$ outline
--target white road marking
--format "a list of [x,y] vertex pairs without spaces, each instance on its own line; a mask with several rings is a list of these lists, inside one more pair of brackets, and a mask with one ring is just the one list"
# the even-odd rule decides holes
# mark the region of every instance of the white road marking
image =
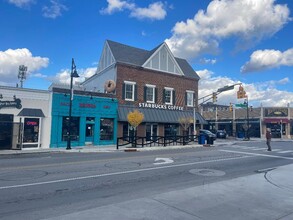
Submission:
[[248,155],[259,156],[267,157],[276,158],[286,159],[293,160],[293,158],[289,157],[278,156],[276,155],[260,154],[258,153],[242,152],[238,151],[226,150],[218,150],[220,151],[234,153],[244,154]]
[[285,151],[279,151],[278,153],[284,154],[285,153],[292,153],[293,151],[292,150],[289,150]]
[[[157,163],[153,163],[154,165],[158,165],[169,164],[174,162],[172,159],[168,158],[156,158],[155,161]],[[157,161],[161,161],[162,162],[157,162]]]
[[266,150],[268,148],[256,148],[254,149],[251,150],[257,151]]
[[176,164],[159,167],[154,167],[141,169],[118,172],[101,174],[86,176],[71,178],[48,181],[23,184],[16,185],[4,186],[0,187],[0,190],[7,189],[17,188],[33,186],[50,184],[66,182],[80,180],[95,178],[103,177],[108,176],[112,176],[126,174],[143,172],[147,171],[164,169],[176,167],[180,167],[193,165],[200,164],[208,163],[225,161],[236,160],[253,157],[255,156],[243,156],[239,157],[227,158],[207,161],[200,161],[182,164]]

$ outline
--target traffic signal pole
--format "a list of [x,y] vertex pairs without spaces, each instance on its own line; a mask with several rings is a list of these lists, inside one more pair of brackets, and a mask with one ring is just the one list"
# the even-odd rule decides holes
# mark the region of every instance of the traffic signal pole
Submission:
[[247,124],[248,128],[247,126],[247,132],[246,139],[249,140],[250,140],[249,133],[250,126],[249,117],[249,108],[248,95],[247,98],[246,104],[247,112]]

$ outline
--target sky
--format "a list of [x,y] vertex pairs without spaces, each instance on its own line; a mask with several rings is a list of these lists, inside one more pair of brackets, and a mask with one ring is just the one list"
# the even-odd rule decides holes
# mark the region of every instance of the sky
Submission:
[[[227,85],[241,83],[248,96],[249,104],[255,107],[264,106],[278,107],[293,106],[293,0],[168,0],[164,1],[154,0],[4,0],[0,0],[0,85],[9,86],[15,86],[19,84],[18,69],[21,64],[28,67],[24,88],[41,89],[47,90],[52,83],[69,84],[70,80],[71,62],[73,57],[79,76],[78,81],[81,82],[95,73],[105,41],[110,40],[142,49],[151,50],[163,42],[167,44],[175,56],[186,59],[201,78],[199,82],[199,98],[210,94]],[[244,100],[237,99],[236,92],[240,86],[235,86],[234,90],[224,92],[218,95],[217,103],[227,105],[231,103],[242,103]]]

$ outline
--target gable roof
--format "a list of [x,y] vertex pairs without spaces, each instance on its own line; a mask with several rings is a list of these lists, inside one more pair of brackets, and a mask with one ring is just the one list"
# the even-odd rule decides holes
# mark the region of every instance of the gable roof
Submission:
[[[156,53],[159,48],[166,43],[163,43],[159,45],[150,51],[134,47],[119,43],[109,40],[106,41],[115,60],[117,62],[134,65],[137,66],[142,67],[145,63],[152,55]],[[200,79],[196,72],[193,69],[188,62],[184,59],[174,57],[179,67],[182,71],[185,76],[191,78],[196,79]]]
[[142,66],[143,64],[151,54],[151,51],[149,51],[133,47],[115,42],[113,41],[107,40],[107,42],[113,55],[116,62],[119,62],[128,64],[132,64],[138,66]]

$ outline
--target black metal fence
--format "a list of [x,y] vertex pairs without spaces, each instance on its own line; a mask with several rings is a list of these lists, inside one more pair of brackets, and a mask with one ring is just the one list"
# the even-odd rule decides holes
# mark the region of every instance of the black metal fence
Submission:
[[116,149],[119,149],[120,146],[124,146],[136,148],[139,147],[144,147],[161,146],[180,145],[186,145],[192,142],[194,142],[198,141],[198,139],[197,135],[187,135],[183,136],[178,135],[174,136],[150,136],[146,137],[146,136],[142,137],[138,136],[130,136],[118,137],[117,140]]

